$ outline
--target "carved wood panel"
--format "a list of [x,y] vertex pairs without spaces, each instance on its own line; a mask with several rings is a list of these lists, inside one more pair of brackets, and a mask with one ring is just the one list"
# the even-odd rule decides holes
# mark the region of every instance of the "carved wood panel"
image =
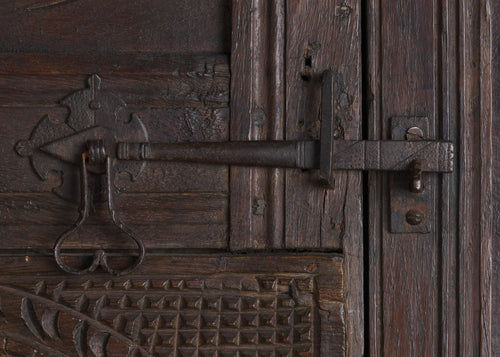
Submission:
[[[3,259],[2,264],[10,264],[9,275],[0,279],[0,335],[3,339],[3,352],[8,353],[40,353],[52,356],[171,356],[323,356],[341,353],[344,347],[342,262],[341,258],[324,256],[296,257],[263,256],[253,257],[226,256],[214,258],[192,256],[153,259],[135,275],[117,278],[102,274],[82,277],[52,275],[54,264],[46,258],[34,258],[29,265],[36,265],[41,271],[34,277],[30,273],[16,272],[23,259]],[[205,269],[198,271],[189,263],[194,260]]]

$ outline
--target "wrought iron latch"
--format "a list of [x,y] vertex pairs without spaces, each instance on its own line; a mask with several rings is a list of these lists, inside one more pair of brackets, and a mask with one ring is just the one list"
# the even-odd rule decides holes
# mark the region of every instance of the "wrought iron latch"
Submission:
[[116,155],[119,160],[150,161],[173,161],[250,166],[294,168],[307,169],[319,169],[321,179],[331,187],[333,183],[333,175],[336,170],[393,171],[409,171],[412,178],[408,188],[413,192],[421,192],[423,188],[421,176],[423,172],[451,172],[453,168],[453,143],[444,141],[422,140],[415,141],[401,140],[375,141],[353,140],[338,140],[334,138],[334,109],[333,76],[330,71],[326,71],[323,78],[322,91],[321,126],[320,141],[250,141],[210,143],[169,143],[123,142],[117,143]]
[[[65,198],[71,198],[78,190],[75,185],[67,184],[78,182],[73,165],[80,166],[80,219],[57,239],[54,249],[57,264],[65,271],[76,274],[81,274],[95,270],[99,266],[113,274],[126,274],[141,264],[145,256],[145,248],[142,240],[121,222],[113,205],[113,194],[116,190],[113,179],[116,172],[128,172],[133,179],[140,175],[147,161],[176,161],[215,164],[312,169],[319,169],[321,179],[331,187],[334,183],[334,173],[338,170],[408,171],[410,180],[407,194],[422,196],[424,190],[422,172],[451,172],[453,168],[453,143],[444,141],[423,140],[424,131],[420,136],[418,125],[410,128],[409,133],[422,140],[414,140],[366,141],[337,140],[334,136],[334,111],[333,74],[328,70],[323,75],[320,141],[257,141],[206,143],[149,143],[147,130],[138,115],[133,114],[129,118],[121,108],[127,106],[119,97],[101,89],[101,79],[96,74],[89,78],[89,88],[73,93],[62,101],[70,110],[70,114],[64,123],[57,123],[44,116],[33,131],[29,140],[20,140],[14,149],[23,157],[30,157],[33,168],[42,179],[47,179],[47,174],[54,166],[68,178],[57,193]],[[83,269],[72,268],[62,260],[62,243],[71,235],[79,232],[90,213],[92,193],[88,172],[98,176],[103,174],[107,178],[96,182],[105,182],[106,198],[112,221],[128,238],[134,241],[138,249],[138,257],[132,265],[121,270],[110,267],[105,250],[96,250],[92,264]],[[407,225],[401,230],[395,218],[395,231],[410,231],[419,223]],[[418,215],[413,215],[411,220],[418,221]],[[426,231],[418,227],[416,231]]]

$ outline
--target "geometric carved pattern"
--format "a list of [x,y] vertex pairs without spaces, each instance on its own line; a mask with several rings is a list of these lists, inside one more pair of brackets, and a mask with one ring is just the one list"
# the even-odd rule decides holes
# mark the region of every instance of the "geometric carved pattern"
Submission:
[[[63,281],[40,280],[35,287],[20,282],[14,286],[0,285],[1,304],[7,301],[10,310],[14,304],[20,307],[17,314],[36,341],[32,346],[50,353],[50,348],[57,349],[57,340],[74,345],[74,350],[78,356],[105,356],[108,344],[124,344],[123,356],[316,356],[319,331],[315,331],[318,315],[315,299],[314,274],[279,275],[239,274],[193,275],[174,276],[169,279],[98,279],[88,280],[73,278]],[[22,338],[5,332],[0,328],[0,336],[4,336],[4,349],[9,340],[20,343]],[[67,325],[71,321],[70,333],[60,328]],[[63,315],[70,316],[62,323]]]

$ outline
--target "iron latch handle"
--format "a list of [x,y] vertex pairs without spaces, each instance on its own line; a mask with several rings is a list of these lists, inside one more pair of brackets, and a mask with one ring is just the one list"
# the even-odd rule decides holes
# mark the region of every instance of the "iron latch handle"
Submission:
[[438,141],[367,141],[333,140],[330,148],[320,141],[276,141],[272,142],[258,141],[223,142],[205,143],[133,143],[123,142],[117,144],[117,158],[121,160],[137,160],[181,162],[251,166],[293,168],[310,169],[320,169],[322,179],[331,182],[333,173],[338,170],[399,171],[410,171],[413,161],[420,161],[420,172],[453,172],[453,143]]
[[119,160],[136,160],[192,162],[198,163],[310,169],[319,169],[321,178],[332,187],[335,170],[411,171],[413,179],[411,186],[412,191],[419,192],[419,181],[421,172],[453,172],[453,146],[452,142],[427,140],[411,141],[363,141],[339,140],[334,138],[334,110],[333,75],[331,71],[325,71],[323,77],[322,87],[321,130],[320,141],[252,141],[201,143],[174,143],[118,142],[116,156]]

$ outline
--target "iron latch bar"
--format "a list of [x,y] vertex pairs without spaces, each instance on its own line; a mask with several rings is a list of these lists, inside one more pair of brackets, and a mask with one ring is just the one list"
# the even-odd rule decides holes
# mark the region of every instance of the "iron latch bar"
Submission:
[[334,138],[334,110],[333,75],[331,71],[326,71],[323,76],[322,91],[321,126],[321,135],[319,141],[252,141],[201,143],[159,143],[137,142],[118,142],[116,156],[119,160],[137,160],[193,162],[198,163],[310,169],[319,169],[321,178],[332,187],[334,171],[341,170],[412,171],[411,190],[417,191],[422,186],[418,183],[421,172],[453,172],[453,143],[444,141],[421,140],[417,141],[393,140],[388,141],[340,140]]
[[330,148],[319,141],[277,141],[273,142],[253,141],[202,143],[130,143],[126,142],[118,143],[117,150],[117,158],[121,160],[139,160],[182,162],[252,166],[293,168],[310,169],[320,169],[322,179],[330,182],[333,173],[337,170],[352,170],[405,171],[410,170],[413,161],[420,161],[420,172],[451,172],[453,168],[453,147],[452,143],[440,141],[364,141],[334,140]]

